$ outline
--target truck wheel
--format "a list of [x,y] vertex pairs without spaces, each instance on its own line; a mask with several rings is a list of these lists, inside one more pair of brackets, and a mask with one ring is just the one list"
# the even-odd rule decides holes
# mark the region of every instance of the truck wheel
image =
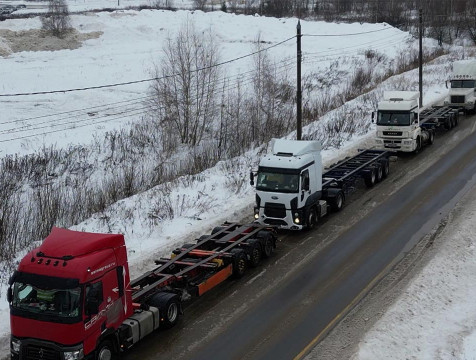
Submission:
[[434,131],[431,131],[430,129],[429,134],[429,138],[428,142],[430,146],[431,145],[434,143]]
[[366,186],[369,187],[369,188],[374,186],[376,182],[376,173],[375,168],[370,168],[368,172],[364,174],[364,181]]
[[419,153],[421,149],[422,145],[421,143],[421,139],[419,135],[416,140],[416,147],[414,151],[415,154]]
[[314,207],[309,210],[309,211],[307,219],[307,228],[308,230],[312,230],[315,226],[317,224],[318,218],[317,213],[315,208]]
[[274,251],[275,247],[275,244],[272,236],[268,234],[267,235],[263,241],[263,256],[267,258],[271,256]]
[[149,305],[159,308],[160,323],[160,327],[166,328],[170,328],[176,325],[178,321],[180,313],[180,305],[178,296],[176,294],[168,292],[159,292],[151,297],[151,298],[148,302]]
[[104,340],[106,341],[101,342],[96,352],[96,356],[95,359],[98,360],[111,360],[115,359],[115,354],[114,349],[112,343],[108,340]]
[[382,167],[379,163],[375,165],[376,179],[376,183],[381,181],[383,178],[383,171]]
[[328,199],[330,200],[330,204],[332,211],[337,212],[341,210],[343,206],[344,202],[344,196],[343,192],[338,192],[334,198]]
[[382,173],[383,179],[387,177],[389,173],[389,162],[386,158],[386,160],[382,160],[381,163],[382,169]]
[[231,253],[233,256],[233,277],[236,278],[241,278],[244,274],[246,270],[247,266],[247,258],[245,253],[244,250],[240,249],[233,249],[232,248]]
[[250,261],[250,265],[253,267],[257,267],[259,264],[261,260],[262,256],[262,251],[261,246],[258,240],[254,239],[252,239],[248,241],[248,243],[250,247],[249,251]]

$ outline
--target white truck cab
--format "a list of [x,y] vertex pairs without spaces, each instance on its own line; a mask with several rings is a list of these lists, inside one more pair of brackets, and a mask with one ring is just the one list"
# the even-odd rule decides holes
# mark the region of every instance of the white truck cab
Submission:
[[[376,148],[380,150],[390,150],[406,152],[418,151],[432,133],[428,133],[420,128],[419,107],[419,92],[415,91],[386,91],[384,94],[384,100],[379,102],[376,121],[377,129],[377,135],[375,141]],[[371,121],[375,121],[373,112]]]
[[311,214],[315,216],[323,216],[327,210],[327,203],[321,200],[322,180],[322,171],[321,146],[318,141],[301,141],[276,139],[273,145],[272,154],[266,156],[260,160],[256,182],[256,194],[255,221],[263,225],[272,225],[285,229],[299,230],[306,226],[308,221],[307,217],[312,213],[308,209],[319,207],[319,214]]
[[[476,61],[472,60],[461,60],[453,63],[453,71],[449,81],[450,86],[448,96],[444,103],[445,105],[462,110],[465,112],[474,112],[476,107],[476,98],[475,94],[476,80]],[[448,87],[448,80],[445,85]]]

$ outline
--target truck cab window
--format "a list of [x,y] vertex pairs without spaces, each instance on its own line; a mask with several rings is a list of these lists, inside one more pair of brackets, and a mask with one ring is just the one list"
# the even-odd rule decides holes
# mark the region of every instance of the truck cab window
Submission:
[[310,171],[306,170],[301,173],[301,190],[305,191],[309,190],[309,172]]

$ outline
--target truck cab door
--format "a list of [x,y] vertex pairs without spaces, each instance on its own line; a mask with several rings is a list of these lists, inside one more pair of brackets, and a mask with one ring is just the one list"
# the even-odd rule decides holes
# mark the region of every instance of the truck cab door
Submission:
[[305,169],[301,174],[301,192],[300,199],[301,205],[303,205],[307,199],[310,193],[310,185],[309,170]]

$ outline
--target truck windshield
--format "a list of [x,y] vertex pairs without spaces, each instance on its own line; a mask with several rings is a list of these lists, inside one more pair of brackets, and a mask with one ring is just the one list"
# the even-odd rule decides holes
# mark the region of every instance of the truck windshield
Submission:
[[295,193],[299,192],[299,174],[284,173],[267,171],[258,171],[257,182],[256,190],[288,193]]
[[81,288],[78,287],[69,289],[56,289],[37,286],[16,281],[13,285],[13,291],[12,308],[16,309],[24,313],[34,314],[39,318],[45,319],[50,318],[78,318],[80,314],[80,310]]
[[475,80],[451,80],[451,88],[475,88]]
[[388,125],[403,126],[407,126],[411,124],[410,119],[411,121],[411,113],[409,112],[403,112],[383,111],[379,111],[378,114],[377,125]]

